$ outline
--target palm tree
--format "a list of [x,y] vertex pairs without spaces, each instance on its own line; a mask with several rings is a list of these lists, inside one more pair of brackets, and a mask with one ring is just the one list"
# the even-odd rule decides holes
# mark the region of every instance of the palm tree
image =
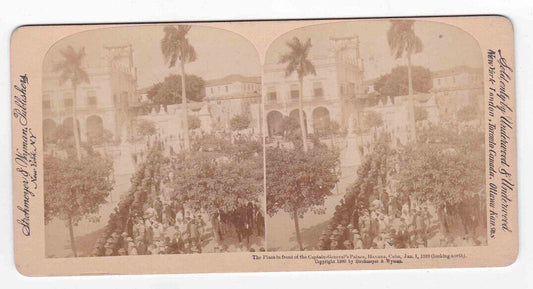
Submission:
[[[81,154],[80,139],[76,112],[77,104],[77,89],[79,84],[84,83],[89,83],[88,74],[81,67],[82,61],[86,54],[83,46],[77,53],[72,46],[69,46],[60,52],[63,57],[63,60],[55,65],[54,70],[55,71],[60,73],[59,80],[59,84],[61,85],[70,80],[73,91],[72,109],[73,133],[75,142],[76,156],[79,162],[81,159]],[[71,244],[71,248],[75,257],[77,257],[76,245],[74,236],[72,216],[68,217],[67,225],[69,229],[69,233]]]
[[82,61],[86,54],[83,46],[77,53],[72,46],[69,46],[60,52],[63,56],[63,60],[55,65],[54,70],[55,71],[60,73],[59,82],[61,85],[70,80],[73,91],[72,109],[73,131],[75,141],[76,155],[78,160],[81,160],[81,152],[79,131],[76,113],[77,103],[77,89],[79,84],[84,83],[89,83],[88,74],[81,67]]
[[402,58],[404,53],[407,60],[408,76],[409,104],[410,126],[412,134],[413,140],[416,141],[416,132],[414,112],[414,100],[412,83],[411,60],[411,56],[422,51],[423,49],[423,44],[419,37],[414,32],[414,20],[393,20],[387,34],[388,43],[392,54],[396,59]]
[[309,53],[312,46],[309,37],[305,43],[303,43],[296,37],[286,43],[290,50],[289,52],[281,56],[279,62],[288,64],[285,71],[285,76],[288,77],[294,72],[296,72],[299,80],[299,119],[303,143],[303,148],[304,152],[308,152],[307,138],[303,113],[303,78],[310,74],[316,75],[315,67],[308,58]]
[[169,63],[169,69],[175,66],[177,59],[180,62],[182,95],[181,97],[183,105],[184,117],[184,125],[185,135],[184,139],[185,143],[185,149],[190,150],[188,115],[186,89],[185,68],[185,64],[196,60],[197,56],[196,51],[187,38],[187,34],[192,27],[189,25],[178,25],[177,27],[169,25],[169,26],[164,27],[164,31],[165,35],[161,41],[161,49],[165,63]]
[[[303,43],[296,37],[286,43],[290,50],[290,51],[280,57],[279,63],[286,63],[285,77],[289,77],[294,72],[296,72],[299,80],[299,120],[303,144],[303,151],[307,153],[308,149],[307,138],[303,113],[303,78],[310,74],[316,75],[315,67],[308,58],[309,53],[312,46],[309,37],[305,43]],[[299,217],[297,212],[295,209],[293,216],[297,240],[300,250],[303,250],[303,246],[299,228]]]

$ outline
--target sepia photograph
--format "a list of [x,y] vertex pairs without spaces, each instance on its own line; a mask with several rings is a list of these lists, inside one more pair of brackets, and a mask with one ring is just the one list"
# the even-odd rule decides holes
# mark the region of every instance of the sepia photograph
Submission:
[[43,65],[42,116],[44,151],[44,188],[45,254],[47,258],[265,251],[265,211],[261,105],[261,68],[257,51],[249,41],[234,32],[197,25],[139,25],[90,30],[66,37],[54,44],[46,54]]
[[266,132],[267,251],[338,250],[481,246],[487,244],[487,197],[485,189],[485,143],[482,56],[478,43],[471,35],[451,25],[421,20],[369,20],[338,22],[307,26],[290,31],[273,41],[268,49],[263,70],[263,90]]
[[16,268],[24,276],[167,274],[453,268],[508,266],[517,260],[519,241],[516,144],[514,25],[504,16],[457,16],[439,17],[318,19],[47,25],[19,26],[11,36],[11,108],[14,253]]

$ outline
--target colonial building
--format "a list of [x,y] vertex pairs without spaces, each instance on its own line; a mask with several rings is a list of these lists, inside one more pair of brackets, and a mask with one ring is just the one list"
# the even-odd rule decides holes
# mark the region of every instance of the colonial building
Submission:
[[435,98],[440,110],[440,115],[442,119],[447,119],[454,118],[458,110],[462,107],[469,105],[475,106],[479,111],[483,111],[483,74],[481,69],[472,68],[465,66],[459,66],[451,69],[437,71],[432,74],[433,87],[431,91]]
[[[175,151],[179,151],[180,147],[183,143],[185,135],[184,123],[185,119],[183,111],[183,104],[173,104],[167,106],[165,111],[162,105],[157,111],[155,107],[153,107],[150,113],[137,116],[136,121],[146,120],[154,123],[156,130],[156,134],[165,139],[173,146]],[[207,106],[205,102],[189,102],[187,105],[189,118],[196,117],[200,122],[200,126],[194,129],[208,133],[211,133],[211,118],[209,114]]]
[[[417,121],[417,125],[421,125],[425,122],[437,123],[443,121],[457,119],[457,111],[463,107],[472,105],[479,111],[483,112],[483,106],[482,71],[464,66],[459,66],[452,69],[438,71],[432,73],[432,81],[433,87],[429,93],[420,93],[414,95],[415,110],[420,109],[424,109],[427,113],[427,118],[421,123]],[[404,144],[410,141],[409,110],[408,104],[409,95],[393,97],[392,98],[380,97],[376,105],[367,106],[362,111],[362,120],[368,112],[376,112],[382,117],[383,125],[377,130],[387,132],[393,145]],[[374,81],[366,81],[367,92],[371,94]]]
[[261,105],[261,77],[254,77],[238,75],[229,75],[223,78],[206,81],[205,88],[206,93],[205,102],[207,102],[212,124],[214,130],[225,131],[230,131],[230,122],[232,118],[238,115],[247,115],[251,122],[251,128],[258,132],[260,128],[261,120],[260,113]]
[[[53,140],[57,128],[61,125],[72,128],[72,115],[75,108],[79,125],[81,141],[87,141],[94,137],[98,137],[103,133],[104,129],[110,132],[115,140],[125,140],[129,132],[132,116],[131,109],[139,103],[135,92],[137,80],[136,69],[133,64],[133,50],[131,45],[123,45],[125,46],[103,47],[104,55],[100,56],[100,61],[85,61],[81,67],[88,73],[89,83],[79,83],[76,95],[69,80],[61,84],[58,73],[53,71],[52,66],[62,60],[60,55],[50,55],[49,64],[45,66],[43,81],[43,94],[42,98],[43,114],[43,130],[46,142]],[[73,107],[74,99],[76,97],[76,108]],[[93,52],[88,50],[88,54]]]
[[[350,116],[355,110],[353,104],[356,99],[364,94],[363,78],[364,72],[363,62],[359,54],[359,43],[358,36],[342,38],[331,38],[331,49],[328,55],[312,57],[310,60],[315,67],[316,75],[308,75],[304,77],[302,94],[304,117],[308,133],[319,133],[328,129],[330,120],[336,121],[343,128],[347,128]],[[264,74],[263,95],[265,102],[265,111],[268,133],[270,137],[282,134],[282,119],[286,116],[298,118],[299,81],[296,72],[287,77],[285,71],[286,65],[277,63],[264,65]]]
[[[382,126],[376,130],[388,133],[389,139],[392,145],[396,146],[401,144],[405,145],[409,141],[410,131],[410,126],[409,122],[410,118],[409,99],[408,95],[398,96],[392,98],[384,97],[380,99],[376,105],[366,107],[362,112],[362,118],[364,123],[365,116],[370,112],[373,112],[379,114],[383,121]],[[415,110],[420,108],[425,110],[427,113],[427,118],[421,122],[439,123],[439,109],[436,103],[434,95],[428,94],[415,94],[414,97]],[[422,123],[417,122],[417,126]]]
[[[205,96],[202,102],[188,101],[188,114],[189,118],[196,117],[199,121],[199,127],[195,128],[191,133],[210,133],[216,131],[230,131],[230,122],[233,117],[237,115],[246,115],[250,120],[250,130],[259,133],[260,121],[260,110],[261,106],[260,99],[261,77],[246,77],[239,75],[230,75],[223,78],[206,81],[205,88]],[[156,128],[156,133],[167,140],[171,145],[175,151],[179,151],[183,144],[185,130],[184,125],[185,115],[183,112],[183,104],[177,104],[167,105],[166,109],[162,106],[156,109],[152,104],[151,112],[138,114],[137,121],[146,120],[154,123]],[[151,89],[151,86],[137,91],[138,97],[142,103],[151,104],[147,96],[147,92]]]

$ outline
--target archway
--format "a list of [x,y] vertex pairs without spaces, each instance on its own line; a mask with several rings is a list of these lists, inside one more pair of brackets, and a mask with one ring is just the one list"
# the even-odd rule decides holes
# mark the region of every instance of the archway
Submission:
[[[71,138],[73,138],[73,121],[72,117],[68,117],[63,120],[61,127],[59,129],[59,134],[58,138],[65,140]],[[79,120],[77,120],[78,135],[80,132],[80,127]]]
[[46,119],[44,120],[43,121],[43,135],[44,143],[50,143],[55,141],[56,140],[56,136],[57,126],[54,120],[50,119]]
[[[299,109],[295,109],[290,112],[289,117],[293,118],[298,121],[298,125],[299,123]],[[307,125],[307,120],[305,111],[301,111],[303,112],[304,124],[304,126],[306,134],[307,136],[308,132]],[[301,133],[300,134],[301,136]]]
[[87,139],[89,143],[98,144],[100,144],[104,141],[103,136],[104,138],[104,132],[103,121],[101,117],[97,115],[92,115],[87,118]]
[[278,136],[284,135],[283,134],[282,124],[283,114],[278,111],[272,111],[267,114],[267,119],[268,133],[269,137]]
[[312,116],[313,120],[314,132],[320,136],[324,136],[330,133],[331,128],[330,127],[330,116],[329,111],[327,108],[323,107],[318,107],[313,110]]

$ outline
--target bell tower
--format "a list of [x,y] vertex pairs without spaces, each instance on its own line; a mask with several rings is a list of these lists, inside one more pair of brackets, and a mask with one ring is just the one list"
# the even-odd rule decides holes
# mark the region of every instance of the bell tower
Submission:
[[333,44],[335,55],[339,60],[352,63],[356,65],[362,69],[362,60],[360,56],[360,52],[359,47],[360,43],[358,35],[351,35],[353,36],[337,37],[329,37]]

